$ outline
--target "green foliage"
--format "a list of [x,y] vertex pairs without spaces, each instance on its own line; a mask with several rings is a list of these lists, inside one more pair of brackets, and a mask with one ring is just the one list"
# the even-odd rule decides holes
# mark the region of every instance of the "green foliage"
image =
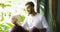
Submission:
[[24,8],[23,11],[26,12],[26,8]]
[[20,16],[22,20],[20,23],[21,24],[23,24],[23,22],[25,18],[25,16],[21,15]]
[[3,9],[4,8],[7,6],[12,6],[9,4],[0,3],[0,5]]
[[40,3],[40,14],[44,14],[45,8],[46,7],[44,7],[46,3],[45,0],[41,0]]
[[0,20],[0,22],[4,21],[3,11],[2,13],[1,11],[1,16],[2,16]]
[[1,21],[4,21],[4,17],[3,15]]
[[1,23],[0,26],[0,32],[9,32],[11,27],[14,25],[10,23]]
[[40,14],[44,14],[44,10],[42,9],[40,9]]

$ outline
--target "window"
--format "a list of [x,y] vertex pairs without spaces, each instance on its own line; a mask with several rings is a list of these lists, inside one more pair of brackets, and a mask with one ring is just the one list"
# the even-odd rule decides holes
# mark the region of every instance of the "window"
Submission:
[[11,23],[10,17],[11,19],[11,16],[18,14],[20,14],[22,18],[22,20],[21,25],[22,23],[26,16],[27,18],[28,15],[26,11],[25,4],[25,3],[29,1],[33,1],[35,4],[35,1],[33,0],[0,0],[0,32],[9,32],[10,28],[14,25]]

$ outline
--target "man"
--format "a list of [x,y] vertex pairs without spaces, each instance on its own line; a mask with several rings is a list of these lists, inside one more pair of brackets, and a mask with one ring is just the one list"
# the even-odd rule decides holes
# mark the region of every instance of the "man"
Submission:
[[26,29],[27,26],[29,28],[29,32],[46,32],[48,27],[48,25],[44,16],[40,14],[35,12],[34,7],[34,3],[32,2],[28,2],[27,4],[26,2],[26,7],[29,14],[30,14],[25,20],[22,26],[24,26],[22,27]]
[[23,28],[18,24],[18,19],[21,17],[18,18],[17,14],[16,16],[12,16],[12,22],[14,25],[12,29],[11,28],[11,32],[29,32]]

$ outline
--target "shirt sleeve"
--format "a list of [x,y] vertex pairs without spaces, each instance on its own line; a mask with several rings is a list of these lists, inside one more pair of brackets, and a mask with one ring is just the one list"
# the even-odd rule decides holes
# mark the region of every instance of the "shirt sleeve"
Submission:
[[24,21],[24,24],[23,22],[22,26],[25,30],[28,25],[27,22],[27,17]]
[[48,24],[44,16],[42,16],[42,21],[41,19],[43,27],[44,28],[48,29]]

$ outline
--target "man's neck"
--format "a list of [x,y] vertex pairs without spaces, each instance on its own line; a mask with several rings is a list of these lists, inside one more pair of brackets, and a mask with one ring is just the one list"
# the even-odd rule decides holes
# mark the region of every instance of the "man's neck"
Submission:
[[38,13],[35,12],[34,11],[31,15],[32,16],[34,16]]

